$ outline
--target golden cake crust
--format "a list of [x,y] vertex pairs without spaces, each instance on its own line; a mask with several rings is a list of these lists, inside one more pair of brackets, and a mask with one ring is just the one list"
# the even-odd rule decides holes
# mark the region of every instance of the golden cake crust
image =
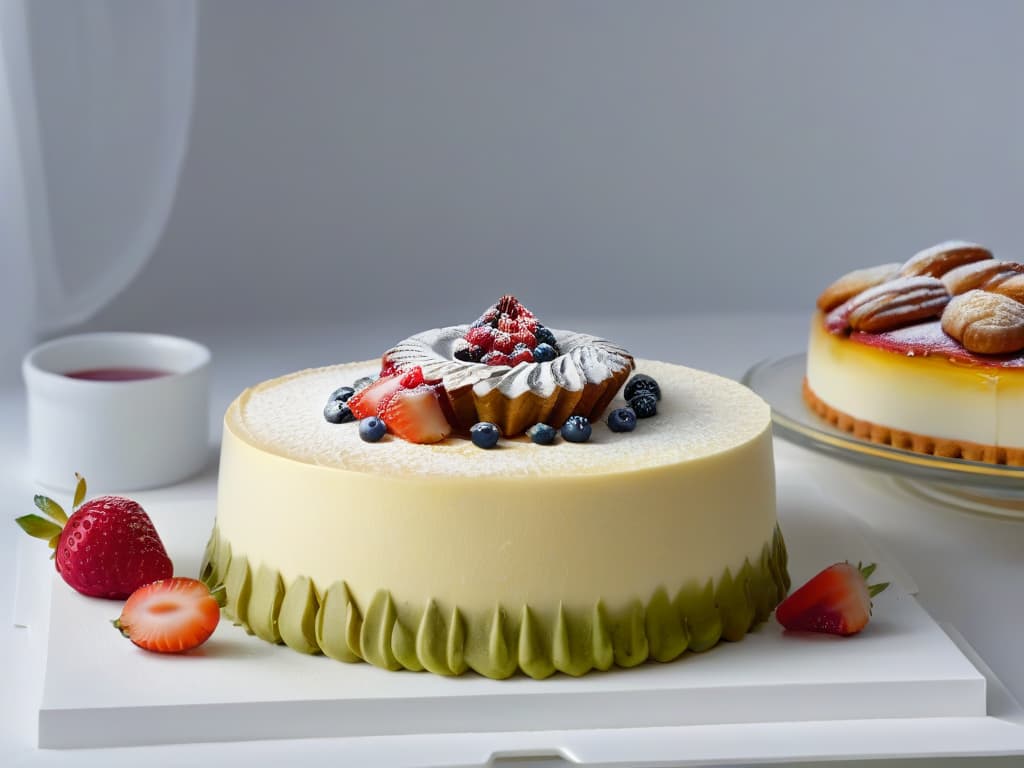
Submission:
[[819,416],[840,430],[850,433],[859,438],[883,445],[938,457],[960,459],[1012,466],[1024,466],[1024,449],[1009,448],[1002,446],[980,444],[968,441],[934,437],[917,433],[894,429],[858,418],[832,407],[816,394],[805,376],[802,387],[804,401]]

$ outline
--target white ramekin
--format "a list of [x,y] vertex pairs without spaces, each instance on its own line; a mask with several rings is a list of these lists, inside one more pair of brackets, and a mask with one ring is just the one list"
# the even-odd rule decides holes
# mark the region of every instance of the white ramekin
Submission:
[[[23,360],[22,370],[27,390],[30,460],[34,481],[54,489],[73,489],[76,471],[85,476],[96,491],[134,490],[172,484],[200,471],[210,458],[208,415],[210,351],[203,345],[183,338],[149,333],[92,333],[54,339],[31,350]],[[63,375],[74,371],[113,367],[151,368],[169,372],[161,377],[129,381],[100,381],[76,379]]]

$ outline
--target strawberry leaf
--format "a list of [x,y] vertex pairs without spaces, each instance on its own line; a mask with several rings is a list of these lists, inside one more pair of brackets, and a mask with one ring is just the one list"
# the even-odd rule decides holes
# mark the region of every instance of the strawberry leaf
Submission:
[[889,582],[886,582],[868,586],[869,592],[869,596],[872,598],[876,596],[880,593],[884,591],[890,584]]
[[51,521],[37,515],[26,515],[15,519],[15,521],[25,532],[34,537],[50,541],[55,537],[60,538],[62,527]]
[[61,526],[68,521],[68,517],[61,505],[46,496],[36,495],[34,499],[35,506],[42,512]]
[[84,500],[86,493],[86,483],[85,478],[80,475],[76,472],[75,474],[77,481],[74,495],[73,506],[73,510],[78,508]]

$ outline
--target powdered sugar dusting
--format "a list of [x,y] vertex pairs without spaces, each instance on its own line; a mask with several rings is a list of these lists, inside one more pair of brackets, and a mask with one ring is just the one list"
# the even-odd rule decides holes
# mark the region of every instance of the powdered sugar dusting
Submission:
[[949,292],[955,295],[979,287],[992,277],[1004,273],[1010,275],[1018,273],[1019,266],[1004,261],[994,260],[982,260],[957,267],[943,275],[941,279]]
[[[612,433],[603,420],[594,424],[590,442],[577,445],[560,440],[553,446],[537,446],[524,437],[501,441],[500,447],[484,452],[467,439],[455,436],[435,445],[417,445],[389,436],[372,445],[359,439],[357,424],[330,425],[323,419],[322,408],[333,389],[376,371],[377,362],[354,363],[304,371],[261,384],[246,391],[229,410],[228,425],[259,448],[304,462],[378,474],[450,477],[467,476],[554,476],[604,474],[655,467],[709,456],[742,445],[768,428],[770,417],[768,405],[742,385],[715,375],[663,362],[637,360],[637,370],[658,379],[663,395],[655,417],[641,421],[634,433]],[[620,394],[608,410],[624,405]]]
[[943,331],[940,320],[918,324],[879,334],[859,332],[852,334],[851,340],[866,345],[909,356],[941,356],[954,361],[983,367],[1002,368],[1024,368],[1024,358],[1021,354],[999,355],[980,355],[971,352]]
[[514,367],[486,365],[461,361],[454,358],[454,350],[470,326],[459,325],[425,331],[403,340],[384,355],[401,370],[420,365],[427,380],[440,380],[451,391],[470,386],[479,397],[496,389],[511,399],[529,391],[546,398],[558,387],[571,391],[579,391],[589,383],[600,383],[632,364],[632,358],[626,350],[606,340],[576,332],[551,329],[563,354],[551,361],[542,363],[521,363]]

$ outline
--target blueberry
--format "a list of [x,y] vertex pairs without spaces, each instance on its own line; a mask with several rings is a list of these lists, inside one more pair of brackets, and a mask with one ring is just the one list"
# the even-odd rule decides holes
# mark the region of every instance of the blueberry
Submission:
[[635,429],[637,421],[637,413],[631,408],[626,407],[613,410],[608,416],[607,423],[611,431],[616,432],[630,432]]
[[641,390],[629,400],[629,405],[635,413],[638,418],[649,418],[657,414],[657,400],[655,395],[649,391],[645,390]]
[[534,333],[536,339],[539,344],[543,343],[549,345],[557,351],[558,346],[554,334],[546,327],[542,325],[538,325]]
[[342,386],[334,391],[329,397],[328,401],[334,401],[347,402],[355,392],[355,388],[348,386]]
[[555,429],[550,425],[543,423],[537,423],[528,429],[526,433],[535,444],[542,445],[549,445],[553,443],[557,434]]
[[555,359],[558,355],[556,349],[548,343],[540,343],[533,351],[534,362],[547,362]]
[[377,378],[372,376],[368,376],[366,377],[362,377],[356,380],[353,384],[354,389],[357,391],[366,387],[373,383]]
[[359,434],[362,439],[367,442],[377,442],[387,433],[387,426],[383,420],[375,416],[371,416],[362,419],[359,423]]
[[641,374],[636,374],[627,383],[624,390],[624,397],[627,401],[631,401],[635,395],[641,391],[646,391],[653,395],[657,400],[661,400],[661,394],[660,387],[655,379],[647,375]]
[[580,443],[585,442],[591,437],[592,428],[589,419],[581,415],[572,415],[566,421],[561,428],[561,434],[564,439],[570,442]]
[[480,422],[471,427],[470,432],[471,438],[474,444],[478,447],[486,449],[492,448],[497,444],[500,437],[500,430],[496,424],[489,422]]
[[324,408],[323,414],[326,421],[333,424],[338,424],[352,422],[355,418],[351,410],[344,402],[337,400],[330,400]]

